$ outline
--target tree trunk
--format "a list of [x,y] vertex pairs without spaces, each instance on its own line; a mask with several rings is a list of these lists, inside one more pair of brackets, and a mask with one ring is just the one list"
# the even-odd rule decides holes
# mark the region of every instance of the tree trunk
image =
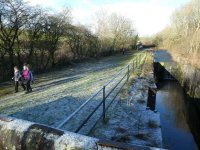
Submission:
[[52,65],[51,63],[52,67],[55,67],[55,63],[54,52],[53,52],[49,55],[51,55]]
[[32,59],[31,59],[33,56],[33,49],[34,51],[33,43],[31,43],[30,47],[30,51],[28,57],[28,61],[26,62],[30,64]]
[[45,53],[44,50],[41,50],[40,62],[41,62],[39,65],[39,69],[42,70],[44,65],[45,65],[44,62],[44,57]]
[[10,51],[9,49],[9,54],[10,68],[10,72],[12,72],[14,67],[14,54],[12,48]]
[[44,67],[44,70],[48,69],[47,68],[51,57],[49,56],[48,55],[47,61]]
[[17,58],[18,64],[19,66],[23,65],[23,61],[22,63],[21,58],[20,52],[17,52]]

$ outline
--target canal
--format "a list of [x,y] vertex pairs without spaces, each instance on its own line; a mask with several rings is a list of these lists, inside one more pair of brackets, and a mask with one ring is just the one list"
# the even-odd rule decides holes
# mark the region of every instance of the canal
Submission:
[[[158,90],[156,94],[155,102],[155,106],[157,110],[160,114],[162,134],[163,138],[163,144],[164,148],[172,150],[198,150],[199,145],[200,141],[200,121],[199,114],[200,114],[198,105],[200,105],[199,100],[195,100],[191,98],[184,92],[183,88],[171,73],[170,73],[176,65],[167,50],[160,50],[153,53],[154,61],[154,73],[157,84]],[[167,69],[164,67],[168,66]]]
[[186,113],[187,115],[185,101],[186,101],[182,88],[179,84],[179,83],[175,81],[166,80],[159,83],[158,90],[156,96],[156,109],[159,111],[161,119],[162,131],[164,148],[166,148],[172,150],[196,150],[198,149],[192,134],[191,133],[190,129],[187,123],[187,118]]

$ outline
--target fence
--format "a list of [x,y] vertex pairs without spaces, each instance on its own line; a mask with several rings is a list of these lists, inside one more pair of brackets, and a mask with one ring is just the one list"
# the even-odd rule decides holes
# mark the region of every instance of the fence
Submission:
[[[78,126],[74,131],[76,133],[80,132],[87,123],[89,122],[90,126],[87,132],[90,133],[101,119],[103,118],[103,121],[107,120],[106,119],[106,112],[110,106],[111,106],[121,90],[128,81],[131,74],[131,73],[143,63],[146,57],[146,53],[145,52],[141,52],[143,53],[138,54],[129,64],[122,68],[119,72],[115,74],[111,80],[107,83],[99,90],[88,99],[78,108],[70,115],[57,126],[57,128],[61,128],[70,122],[71,119],[77,116],[80,111],[84,109],[87,105],[87,104],[93,100],[98,97],[100,99],[100,103],[96,105],[96,107],[92,109],[92,111],[87,114],[86,118],[85,118],[82,116],[80,116],[84,118]],[[95,117],[98,115],[100,117]],[[118,90],[115,92],[113,91]],[[97,113],[96,114],[96,115],[93,114]],[[93,119],[90,118],[94,117],[93,118]]]

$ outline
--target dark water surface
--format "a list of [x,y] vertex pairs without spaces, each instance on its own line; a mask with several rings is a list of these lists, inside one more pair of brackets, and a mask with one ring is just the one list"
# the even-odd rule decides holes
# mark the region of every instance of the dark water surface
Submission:
[[172,150],[198,150],[197,146],[187,123],[185,100],[186,100],[184,96],[182,88],[177,82],[173,81],[163,81],[165,82],[161,82],[156,97],[156,108],[160,113],[162,129],[164,148],[166,148]]

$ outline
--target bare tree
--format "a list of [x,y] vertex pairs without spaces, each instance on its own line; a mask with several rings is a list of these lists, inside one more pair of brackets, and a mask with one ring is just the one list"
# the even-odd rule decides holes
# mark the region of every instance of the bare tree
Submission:
[[14,46],[17,39],[20,33],[20,29],[24,26],[27,21],[28,16],[26,4],[21,0],[0,0],[0,38],[2,41],[2,45],[6,52],[7,53],[9,54],[10,61],[10,65],[11,69],[13,68],[14,64]]
[[97,17],[96,26],[96,30],[97,34],[101,40],[106,46],[106,48],[109,44],[109,49],[112,51],[114,51],[118,49],[127,45],[127,44],[131,45],[136,35],[134,27],[132,21],[128,19],[121,15],[115,14],[117,13],[111,13],[113,14],[109,15],[104,12],[98,12],[96,16]]
[[[131,21],[123,16],[115,14],[108,15],[106,12],[104,17],[101,13],[97,19],[97,24],[96,33],[89,27],[82,25],[72,25],[71,9],[67,7],[63,9],[60,13],[51,13],[47,10],[29,5],[22,0],[0,0],[0,72],[5,71],[3,76],[8,78],[11,76],[14,64],[21,66],[25,62],[29,63],[37,70],[44,70],[53,67],[58,63],[66,59],[80,59],[88,57],[96,57],[100,55],[106,55],[110,52],[118,50],[121,47],[128,47],[136,39],[134,27]],[[1,76],[0,80],[2,80]]]
[[45,22],[45,17],[42,16],[45,16],[45,12],[44,12],[40,9],[36,8],[32,8],[29,12],[30,12],[30,14],[28,18],[28,22],[26,24],[26,29],[24,33],[24,34],[26,38],[21,39],[24,40],[24,44],[26,49],[27,49],[28,53],[27,60],[28,63],[33,63],[30,61],[34,60],[30,58],[32,58],[37,46],[39,41],[41,40],[43,33],[44,26]]
[[[73,59],[79,59],[88,56],[92,56],[96,55],[95,49],[96,51],[98,48],[98,44],[97,40],[98,38],[89,31],[86,27],[80,25],[78,26],[71,26],[68,31],[67,33],[66,31],[67,39],[67,43],[68,43],[73,54]],[[91,54],[93,53],[94,55]]]
[[[157,39],[160,38],[160,45],[164,46],[166,48],[170,49],[174,52],[177,53],[177,52],[182,54],[188,57],[196,58],[200,56],[200,39],[199,35],[200,31],[200,0],[191,0],[191,1],[184,5],[179,8],[173,13],[171,21],[171,25],[158,34]],[[195,59],[191,59],[189,60],[193,60]]]
[[[69,18],[70,12],[71,11],[66,11],[66,8],[62,13],[55,15],[47,15],[45,22],[44,30],[45,40],[48,41],[48,49],[52,62],[52,66],[55,66],[55,53],[58,48],[58,43],[60,39],[64,34],[65,30],[67,30],[70,22],[70,16]],[[68,14],[65,13],[67,12]]]

